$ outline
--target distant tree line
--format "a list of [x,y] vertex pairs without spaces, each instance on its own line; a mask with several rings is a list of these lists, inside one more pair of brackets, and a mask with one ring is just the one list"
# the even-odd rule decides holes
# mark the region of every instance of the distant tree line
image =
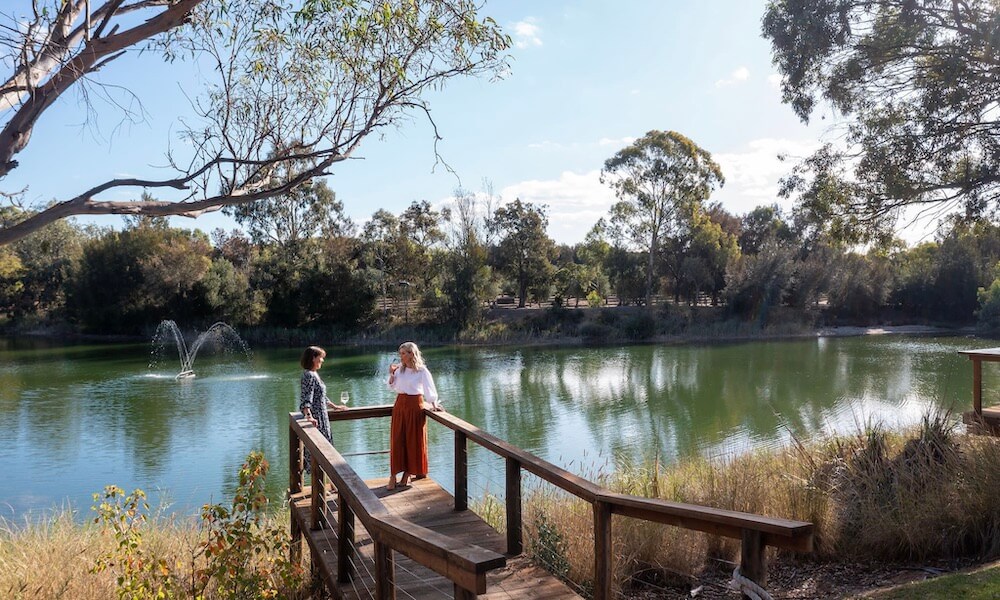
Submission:
[[[670,227],[662,227],[655,239],[630,234],[641,229],[642,216],[617,205],[576,245],[556,244],[547,234],[547,208],[517,199],[504,203],[492,193],[474,194],[459,189],[452,205],[439,211],[425,201],[415,201],[399,215],[380,209],[360,228],[348,219],[334,193],[321,181],[299,188],[295,198],[230,213],[244,229],[207,234],[170,227],[164,218],[133,218],[121,231],[58,221],[0,250],[0,319],[13,329],[53,326],[100,334],[145,333],[165,317],[195,326],[223,320],[237,327],[318,328],[350,333],[387,324],[382,302],[407,299],[414,308],[413,320],[457,331],[478,324],[492,301],[505,294],[521,305],[544,301],[563,307],[605,306],[611,296],[616,304],[646,306],[654,296],[682,306],[709,305],[722,317],[767,325],[777,307],[798,312],[805,319],[868,324],[882,320],[969,323],[979,317],[986,327],[1000,326],[1000,227],[987,220],[954,218],[931,240],[909,248],[898,242],[860,253],[836,240],[802,210],[787,214],[775,204],[735,216],[716,203],[689,197],[671,207]],[[8,208],[0,217],[11,222],[20,216]]]

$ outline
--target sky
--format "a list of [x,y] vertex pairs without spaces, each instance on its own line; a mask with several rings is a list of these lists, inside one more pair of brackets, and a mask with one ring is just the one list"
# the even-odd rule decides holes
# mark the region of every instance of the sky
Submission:
[[[415,200],[426,200],[438,208],[446,205],[457,187],[479,192],[487,181],[505,203],[516,199],[547,207],[549,235],[559,243],[578,243],[616,200],[613,191],[598,180],[603,162],[651,129],[679,131],[710,153],[722,168],[727,183],[710,197],[738,216],[764,204],[792,205],[776,196],[778,179],[832,134],[822,113],[805,125],[780,100],[779,79],[771,62],[770,44],[759,35],[765,0],[624,0],[616,3],[603,0],[488,0],[482,14],[492,16],[513,39],[510,71],[502,80],[458,79],[426,96],[442,138],[436,148],[453,172],[436,163],[431,125],[418,114],[400,127],[367,138],[355,159],[338,164],[327,182],[359,225],[380,208],[399,214]],[[90,114],[80,93],[68,93],[40,119],[28,148],[17,157],[21,165],[0,186],[4,192],[26,188],[28,200],[66,199],[115,176],[164,177],[165,154],[180,127],[178,117],[189,114],[190,97],[197,95],[196,66],[188,62],[166,63],[155,54],[135,51],[105,67],[97,76],[101,82],[133,94],[91,91],[97,112]],[[197,218],[172,220],[175,226],[206,230],[236,227],[232,220],[218,213]],[[103,92],[143,115],[137,122],[122,122],[122,111],[99,97]],[[121,217],[101,215],[84,221],[120,227]]]

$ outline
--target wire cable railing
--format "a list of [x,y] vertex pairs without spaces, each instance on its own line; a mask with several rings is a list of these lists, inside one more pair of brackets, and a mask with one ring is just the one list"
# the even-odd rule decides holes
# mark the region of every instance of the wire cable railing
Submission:
[[[702,532],[710,543],[719,544],[722,537],[739,541],[740,574],[758,587],[766,584],[768,546],[806,552],[812,549],[812,523],[803,522],[613,492],[500,439],[448,413],[426,410],[427,419],[454,431],[454,510],[472,510],[504,537],[507,558],[524,555],[553,574],[580,595],[600,600],[621,597],[623,583],[616,583],[615,575],[628,560],[635,560],[612,535],[613,518],[623,528],[632,526],[690,530],[686,535]],[[326,521],[339,523],[337,582],[354,576],[374,587],[358,597],[389,598],[387,589],[411,597],[402,584],[397,587],[392,552],[402,552],[420,566],[400,568],[402,579],[423,581],[422,599],[428,590],[447,598],[447,590],[436,589],[422,573],[426,569],[452,579],[455,597],[472,597],[486,590],[485,572],[506,563],[503,556],[476,546],[455,544],[446,537],[390,515],[332,445],[297,413],[290,414],[290,494],[301,492],[301,447],[309,449],[315,473],[328,475],[338,492],[336,513]],[[344,555],[363,555],[353,547],[354,532],[347,538],[343,520],[355,514],[375,547],[359,564],[349,563]],[[392,407],[387,405],[330,412],[331,421],[389,417]],[[319,494],[311,494],[313,506],[329,504]],[[478,446],[476,460],[470,462],[470,442]],[[313,508],[313,523],[321,522],[322,509]],[[441,552],[452,552],[443,564]],[[546,510],[547,506],[558,506],[558,511]],[[452,561],[459,569],[446,568]]]

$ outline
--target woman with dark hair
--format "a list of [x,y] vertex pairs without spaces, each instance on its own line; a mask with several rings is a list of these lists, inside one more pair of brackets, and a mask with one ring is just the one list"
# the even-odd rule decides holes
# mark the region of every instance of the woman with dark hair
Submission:
[[326,393],[326,387],[317,371],[322,367],[326,354],[325,350],[316,346],[311,346],[306,348],[301,357],[300,361],[303,371],[300,382],[300,392],[299,409],[308,420],[321,431],[327,439],[331,438],[329,421],[327,409],[342,410],[346,409],[346,405],[338,405],[329,400]]
[[[406,488],[412,475],[416,480],[425,477],[428,471],[427,439],[426,434],[426,417],[423,411],[425,401],[429,402],[434,410],[442,410],[432,375],[427,368],[417,345],[412,342],[405,342],[398,347],[401,364],[392,362],[387,385],[398,394],[392,410],[390,444],[390,476],[386,489],[393,490],[399,485]],[[402,476],[397,485],[396,474],[401,472]]]

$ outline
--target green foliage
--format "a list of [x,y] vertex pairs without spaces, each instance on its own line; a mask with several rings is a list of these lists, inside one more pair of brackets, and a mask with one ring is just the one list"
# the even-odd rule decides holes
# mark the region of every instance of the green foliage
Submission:
[[830,286],[829,303],[831,310],[837,315],[847,315],[866,322],[876,319],[888,299],[892,283],[887,259],[874,255],[846,254],[840,260]]
[[529,555],[547,570],[558,577],[565,578],[571,568],[567,556],[567,545],[555,522],[543,512],[538,512],[535,516],[533,526],[535,535],[530,541],[528,548]]
[[288,597],[302,582],[303,573],[300,566],[287,560],[289,545],[287,533],[283,526],[266,525],[264,519],[268,501],[264,491],[264,482],[269,466],[263,455],[256,451],[250,453],[239,472],[239,482],[231,507],[227,508],[221,505],[205,505],[202,510],[202,521],[208,538],[202,544],[207,566],[196,572],[196,580],[202,589],[212,588],[216,597],[231,600]]
[[[227,207],[224,211],[244,227],[252,239],[260,244],[274,244],[284,246],[318,236],[327,237],[343,236],[352,233],[355,224],[345,215],[343,202],[338,200],[334,191],[321,179],[306,182],[279,196],[250,203]],[[290,165],[286,164],[281,167],[281,175],[286,181],[295,175]]]
[[759,326],[767,323],[770,311],[780,305],[783,294],[791,279],[792,271],[792,255],[788,248],[770,244],[756,254],[744,256],[730,264],[727,274],[728,284],[725,290],[725,297],[729,312],[745,320],[755,320]]
[[763,35],[771,41],[774,62],[782,76],[783,99],[806,122],[818,105],[828,104],[848,119],[842,147],[825,146],[804,162],[786,182],[784,193],[795,196],[833,236],[850,240],[878,240],[891,231],[901,208],[910,205],[948,207],[958,201],[969,215],[983,215],[994,209],[1000,178],[996,158],[1000,153],[1000,125],[989,107],[1000,94],[994,57],[1000,49],[1000,10],[993,0],[954,2],[895,0],[774,0],[768,4],[762,23]]
[[[301,566],[288,560],[288,533],[283,525],[270,524],[265,517],[268,502],[263,488],[269,465],[260,452],[251,452],[240,470],[238,484],[230,507],[209,503],[202,508],[202,531],[205,537],[191,557],[158,556],[145,543],[149,509],[144,491],[137,490],[127,496],[118,486],[106,486],[102,501],[93,508],[99,514],[93,521],[101,525],[103,533],[114,536],[115,548],[98,557],[91,573],[110,571],[116,574],[116,595],[123,600],[164,600],[172,598],[247,600],[263,598],[298,598],[305,577]],[[181,572],[182,565],[194,570],[189,574]],[[94,494],[95,503],[101,496]]]
[[646,310],[641,311],[643,312],[631,315],[624,320],[621,326],[622,331],[627,340],[640,341],[649,339],[655,335],[657,330],[656,318]]
[[499,247],[497,268],[509,275],[518,285],[518,307],[523,309],[530,290],[535,292],[536,298],[548,298],[548,287],[556,271],[550,260],[554,252],[554,243],[545,232],[548,222],[544,209],[517,199],[513,203],[498,207],[488,222],[488,227],[491,232],[502,236]]
[[[0,312],[6,312],[16,319],[64,317],[67,284],[70,280],[79,260],[85,238],[84,231],[70,221],[58,221],[42,228],[19,240],[0,253]],[[14,209],[6,211],[0,210],[0,223],[15,223],[29,213]],[[19,269],[12,270],[13,261],[20,265]]]
[[10,315],[14,314],[18,296],[23,292],[24,286],[21,280],[25,272],[23,264],[18,256],[12,249],[5,247],[0,247],[0,310]]
[[671,131],[665,132],[653,130],[605,161],[600,181],[608,183],[615,191],[620,201],[612,207],[610,223],[618,238],[647,254],[645,297],[648,305],[654,292],[654,261],[664,237],[684,231],[689,227],[690,220],[715,187],[724,183],[722,172],[709,153],[681,134]]
[[595,290],[588,293],[586,298],[589,308],[599,308],[603,303],[603,299],[598,292]]
[[585,343],[594,344],[606,343],[610,340],[614,340],[617,333],[616,329],[608,325],[597,322],[587,322],[582,324],[579,330],[580,336]]
[[114,537],[115,549],[99,556],[90,572],[97,573],[111,571],[117,574],[117,596],[122,600],[163,600],[178,597],[178,583],[175,579],[173,567],[166,558],[157,556],[143,546],[143,532],[149,509],[144,491],[138,489],[127,495],[118,486],[110,485],[104,489],[103,500],[99,494],[94,494],[94,502],[102,501],[93,508],[98,513],[93,522],[101,525],[104,533]]
[[977,327],[981,330],[992,333],[1000,330],[1000,277],[994,280],[988,288],[979,288],[977,296],[979,304],[979,308],[977,312]]

